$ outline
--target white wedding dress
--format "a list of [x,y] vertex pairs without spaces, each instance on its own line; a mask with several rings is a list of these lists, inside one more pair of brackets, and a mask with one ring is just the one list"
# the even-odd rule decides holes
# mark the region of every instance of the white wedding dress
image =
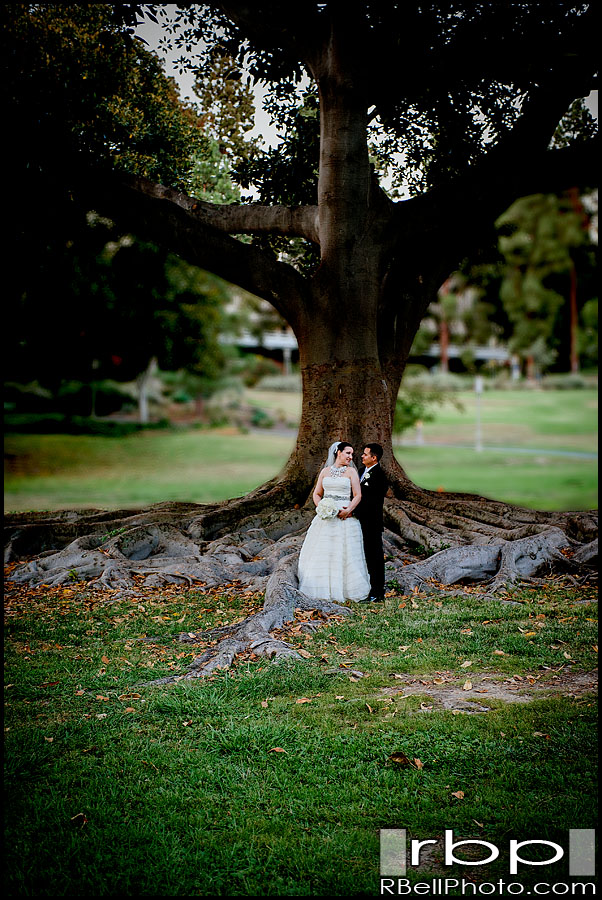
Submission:
[[[355,517],[323,519],[316,515],[310,525],[301,550],[298,565],[299,589],[308,598],[343,602],[347,600],[359,601],[365,599],[370,594],[370,581],[365,559],[361,525]],[[349,478],[342,476],[324,476],[323,481],[324,498],[332,498],[340,509],[351,501],[351,483]]]

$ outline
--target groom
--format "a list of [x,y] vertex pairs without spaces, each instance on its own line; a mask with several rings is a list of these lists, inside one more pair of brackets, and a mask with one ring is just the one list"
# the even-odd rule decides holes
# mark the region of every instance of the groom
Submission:
[[385,569],[382,539],[383,525],[383,503],[389,484],[379,463],[384,450],[378,443],[368,443],[362,453],[362,466],[359,471],[362,499],[355,511],[355,516],[361,523],[366,562],[370,579],[370,596],[361,602],[384,602]]

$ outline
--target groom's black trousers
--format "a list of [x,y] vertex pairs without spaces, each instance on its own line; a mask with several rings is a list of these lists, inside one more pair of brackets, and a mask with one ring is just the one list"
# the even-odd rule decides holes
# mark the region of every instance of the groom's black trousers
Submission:
[[368,522],[364,525],[364,522],[361,522],[363,537],[364,549],[371,587],[370,596],[384,597],[385,575],[384,555],[382,539],[382,531],[372,523]]

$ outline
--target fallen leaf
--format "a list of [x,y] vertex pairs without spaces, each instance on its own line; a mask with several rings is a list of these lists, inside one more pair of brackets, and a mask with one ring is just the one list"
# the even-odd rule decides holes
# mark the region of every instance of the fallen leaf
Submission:
[[101,657],[101,661],[105,664],[109,664],[110,660],[109,659],[106,655],[104,655]]
[[107,714],[98,714],[97,713],[96,718],[101,719],[103,719],[107,717]]
[[275,748],[271,748],[268,752],[282,753],[286,753],[286,752],[283,748],[279,747],[273,747]]
[[266,708],[268,707],[268,703],[267,700],[263,700],[265,701],[261,701],[261,707]]
[[135,711],[136,710],[132,707],[127,707],[125,710],[126,713],[130,713]]
[[371,714],[374,712],[373,708],[367,703],[365,704],[367,708]]
[[537,632],[529,631],[531,632],[525,632],[524,635],[527,638],[531,637],[536,636]]
[[467,660],[463,662],[460,667],[463,668],[465,668],[472,665],[472,661],[468,660]]
[[304,658],[311,658],[311,654],[307,651],[301,648],[297,648],[297,652]]
[[387,758],[392,762],[397,765],[402,766],[411,766],[412,764],[409,758],[401,751],[395,751]]
[[450,793],[452,794],[451,795],[456,797],[458,799],[464,799],[465,795],[463,791],[459,790],[455,792]]
[[44,737],[45,741],[51,743],[53,742],[54,738],[50,737]]
[[182,722],[183,727],[187,727],[193,723],[193,720],[189,720]]
[[421,760],[417,758],[414,758],[413,761],[414,766],[419,770],[423,768],[423,764]]
[[464,683],[463,688],[464,691],[468,691],[472,690],[472,682],[468,680]]
[[434,706],[430,705],[425,704],[427,703],[421,702],[420,707],[423,710],[428,711],[433,709],[433,707]]
[[504,651],[498,650],[494,650],[492,654],[501,656],[506,655]]
[[297,704],[312,702],[310,698],[302,697],[303,698],[298,698],[296,701]]
[[443,677],[436,677],[433,679],[433,683],[438,684],[444,684],[445,682],[445,678]]
[[478,822],[477,820],[473,819],[473,820],[480,828],[484,827],[483,823]]

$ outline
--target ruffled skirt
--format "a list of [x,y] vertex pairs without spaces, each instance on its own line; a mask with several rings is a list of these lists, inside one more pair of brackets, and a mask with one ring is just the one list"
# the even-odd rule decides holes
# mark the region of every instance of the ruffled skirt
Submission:
[[370,582],[365,558],[361,525],[353,516],[343,520],[338,518],[322,519],[316,516],[311,523],[300,553],[298,569],[300,591],[309,598],[342,602],[348,600],[357,601],[365,599],[370,594]]

